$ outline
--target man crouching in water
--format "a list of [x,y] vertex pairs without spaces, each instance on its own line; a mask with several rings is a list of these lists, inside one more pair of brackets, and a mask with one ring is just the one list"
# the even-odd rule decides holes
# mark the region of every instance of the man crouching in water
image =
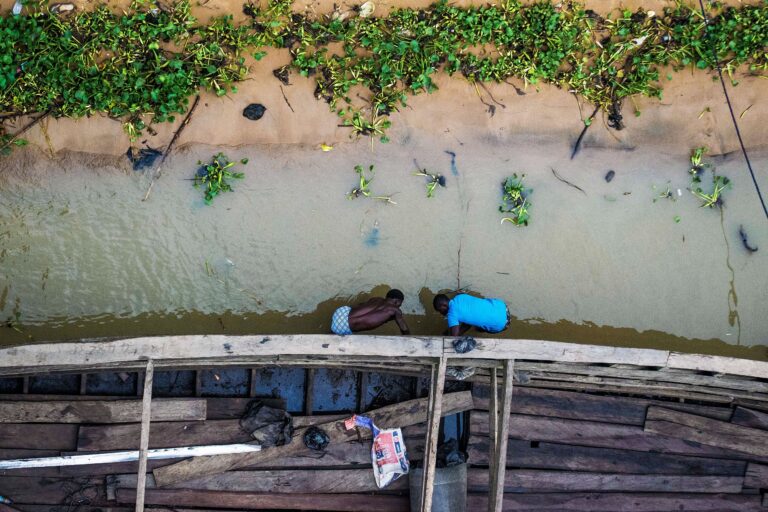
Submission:
[[332,333],[343,336],[352,334],[356,332],[374,329],[393,319],[403,335],[411,334],[400,309],[404,298],[403,292],[396,289],[390,289],[385,298],[375,297],[365,302],[352,307],[348,306],[339,307],[334,313],[332,319]]

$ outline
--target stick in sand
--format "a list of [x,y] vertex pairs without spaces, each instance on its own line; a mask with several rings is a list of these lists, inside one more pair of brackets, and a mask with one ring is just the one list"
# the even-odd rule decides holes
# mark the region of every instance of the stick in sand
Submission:
[[582,140],[587,130],[591,125],[591,121],[593,120],[597,113],[600,107],[596,106],[594,111],[588,119],[590,120],[590,124],[586,124],[580,134],[574,146],[570,159],[574,159],[580,148]]
[[36,125],[50,114],[50,110],[49,110],[38,117],[24,127],[15,134],[5,143],[0,147],[0,152],[4,149],[9,146],[22,135]]
[[163,164],[177,140],[190,121],[192,115],[199,104],[200,98],[198,93],[190,109],[179,127],[176,131],[163,154],[157,171],[153,176],[149,187],[142,201],[146,201],[150,194],[155,181],[161,176],[162,168]]

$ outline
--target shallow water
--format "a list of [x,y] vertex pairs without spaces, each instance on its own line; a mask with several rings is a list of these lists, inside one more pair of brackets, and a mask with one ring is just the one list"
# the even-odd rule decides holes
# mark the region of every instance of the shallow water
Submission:
[[[148,201],[142,202],[150,177],[128,170],[126,162],[72,154],[57,162],[31,156],[19,158],[0,174],[0,320],[19,318],[0,333],[3,343],[125,335],[195,332],[329,332],[329,315],[337,305],[391,285],[405,291],[405,307],[415,334],[440,334],[443,320],[431,311],[432,291],[462,288],[506,300],[515,319],[507,336],[643,346],[767,357],[768,228],[739,153],[711,159],[718,172],[734,180],[723,210],[701,208],[688,190],[688,148],[674,154],[640,146],[633,151],[586,148],[571,162],[568,144],[544,139],[482,137],[457,139],[409,136],[406,130],[390,144],[343,143],[327,154],[314,147],[275,146],[232,148],[225,151],[234,161],[247,156],[246,178],[208,207],[190,183],[198,159],[207,159],[221,148],[195,146],[170,158]],[[521,229],[499,221],[500,181],[514,172],[526,174],[526,184],[533,188],[530,226]],[[353,165],[376,165],[373,195],[392,195],[396,206],[365,198],[347,200],[344,195],[357,184]],[[446,176],[447,185],[427,200],[424,179],[412,176],[417,164]],[[745,250],[738,234],[741,224],[758,253]],[[752,152],[754,168],[765,168],[768,153]],[[666,190],[668,181],[676,200],[653,198]],[[583,192],[555,178],[552,168]],[[609,169],[616,172],[610,184],[603,179]],[[749,351],[731,347],[761,346]],[[393,325],[379,332],[395,332]]]

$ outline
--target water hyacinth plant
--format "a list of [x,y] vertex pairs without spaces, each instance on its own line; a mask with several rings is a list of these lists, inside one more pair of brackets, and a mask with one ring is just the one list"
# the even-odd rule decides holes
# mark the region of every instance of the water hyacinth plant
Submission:
[[[206,204],[210,205],[215,197],[220,193],[234,190],[230,184],[230,180],[244,178],[244,173],[231,171],[236,163],[229,161],[227,156],[220,152],[214,156],[210,162],[204,165],[200,160],[197,165],[201,165],[194,178],[194,188],[203,188],[204,192],[204,199]],[[240,163],[247,163],[247,159],[243,159]]]
[[502,203],[499,207],[499,212],[510,215],[503,217],[500,223],[509,222],[517,226],[527,226],[530,218],[530,214],[528,210],[531,204],[527,197],[532,193],[532,189],[525,189],[523,185],[524,173],[519,178],[516,173],[502,182],[503,197],[502,195]]

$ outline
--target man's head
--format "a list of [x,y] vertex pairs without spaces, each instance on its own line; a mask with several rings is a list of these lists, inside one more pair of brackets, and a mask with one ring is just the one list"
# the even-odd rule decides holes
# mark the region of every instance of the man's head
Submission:
[[404,300],[404,294],[400,290],[396,289],[391,289],[386,295],[386,300],[396,307],[400,307]]
[[433,308],[444,316],[448,313],[449,305],[449,299],[447,295],[443,294],[439,294],[434,297],[433,302]]

